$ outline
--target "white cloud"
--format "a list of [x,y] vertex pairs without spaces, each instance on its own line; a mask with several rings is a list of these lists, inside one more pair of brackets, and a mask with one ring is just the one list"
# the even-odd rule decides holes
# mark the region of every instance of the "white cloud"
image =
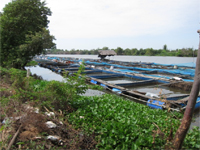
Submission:
[[53,13],[52,17],[50,17],[51,22],[50,24],[50,28],[53,34],[58,38],[93,38],[104,37],[127,36],[133,36],[149,34],[160,34],[168,32],[177,28],[183,27],[187,22],[194,14],[198,12],[197,7],[200,1],[196,0],[191,1],[185,0],[167,0],[163,1],[157,0],[117,0],[119,1],[113,0],[61,0],[57,1],[53,0],[47,0],[48,5],[51,9]]
[[6,4],[7,4],[13,0],[1,0],[0,5],[0,11],[2,11]]
[[[199,13],[200,5],[200,0],[133,0],[46,0],[47,6],[50,7],[53,13],[51,17],[49,17],[50,21],[49,27],[51,32],[57,39],[62,38],[88,38],[121,37],[119,36],[125,37],[130,36],[128,37],[147,35],[147,34],[156,35],[162,34],[173,31],[179,28],[186,26],[190,26],[190,19],[198,16],[197,21],[198,25],[200,21],[200,16],[196,15]],[[10,2],[12,0],[1,0],[0,9],[2,10],[6,3]]]

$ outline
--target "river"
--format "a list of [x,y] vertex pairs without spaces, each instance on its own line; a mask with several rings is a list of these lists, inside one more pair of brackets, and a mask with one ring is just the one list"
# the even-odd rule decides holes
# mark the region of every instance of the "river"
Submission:
[[[196,63],[196,57],[177,57],[161,56],[130,56],[118,55],[116,56],[106,57],[106,59],[119,61],[134,62],[151,62],[163,64],[173,64],[190,63]],[[82,59],[87,59],[85,58],[92,59],[101,59],[97,56],[99,55],[56,55],[50,54],[52,55],[46,55],[49,56],[66,57],[70,57]]]
[[[153,62],[163,64],[172,64],[189,63],[196,63],[196,57],[171,57],[165,56],[167,57],[159,56],[111,56],[113,57],[109,57],[106,59],[121,61],[140,62]],[[50,80],[64,81],[62,76],[51,71],[51,70],[37,66],[36,67],[26,67],[26,69],[30,68],[32,74],[36,74],[40,76],[45,80],[52,81]],[[82,59],[100,59],[96,56],[98,55],[47,55],[49,56],[66,57],[70,57]],[[195,121],[191,123],[191,127],[194,126],[199,126],[200,128],[200,109],[196,111],[194,116],[195,120]],[[99,92],[91,90],[90,89],[86,95],[91,96],[96,95],[100,95],[104,93],[99,94]]]

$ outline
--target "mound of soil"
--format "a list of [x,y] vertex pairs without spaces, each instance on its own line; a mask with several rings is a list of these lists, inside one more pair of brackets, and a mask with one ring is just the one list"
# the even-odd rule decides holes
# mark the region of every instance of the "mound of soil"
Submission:
[[177,82],[179,83],[175,82],[177,83],[172,83],[167,86],[172,87],[184,90],[185,91],[191,91],[193,83],[194,82]]
[[[12,128],[9,133],[10,135],[14,135],[20,127],[19,133],[12,147],[15,149],[39,149],[37,148],[46,149],[72,149],[70,150],[79,149],[95,149],[95,147],[97,143],[95,140],[95,135],[93,134],[89,136],[85,135],[83,131],[79,130],[75,130],[67,121],[63,122],[60,121],[54,117],[54,118],[41,114],[33,112],[26,112],[28,113],[24,115],[15,121],[11,124]],[[53,122],[56,126],[57,127],[49,128],[46,124],[47,120]]]

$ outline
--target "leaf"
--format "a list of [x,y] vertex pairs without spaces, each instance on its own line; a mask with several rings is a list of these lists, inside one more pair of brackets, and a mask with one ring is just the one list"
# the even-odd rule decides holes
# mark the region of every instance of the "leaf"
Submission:
[[15,144],[20,145],[26,144],[23,142],[18,142]]
[[1,126],[0,131],[0,132],[4,130],[4,126],[5,125]]

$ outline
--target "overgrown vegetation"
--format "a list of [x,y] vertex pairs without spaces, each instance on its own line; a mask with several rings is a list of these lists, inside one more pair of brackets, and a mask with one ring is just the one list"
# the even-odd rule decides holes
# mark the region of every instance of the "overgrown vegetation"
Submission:
[[28,62],[26,66],[34,66],[38,65],[38,62],[34,61],[29,61],[31,62]]
[[[164,148],[166,144],[170,146],[170,141],[173,136],[173,132],[178,128],[182,114],[174,112],[170,112],[159,110],[155,110],[151,109],[146,106],[123,99],[117,96],[107,94],[100,97],[95,96],[91,97],[79,96],[88,88],[84,81],[84,76],[80,79],[80,74],[85,68],[81,67],[77,74],[68,78],[66,83],[55,81],[46,81],[32,77],[26,78],[26,71],[20,71],[22,70],[0,68],[1,86],[0,91],[1,95],[0,104],[1,104],[0,111],[0,136],[4,138],[0,143],[0,147],[3,148],[7,147],[13,136],[19,127],[22,126],[18,137],[13,145],[13,149],[88,149],[145,149]],[[200,148],[200,136],[199,129],[196,128],[188,133],[184,143],[183,148],[191,149]],[[45,138],[49,135],[59,135],[65,144],[61,145],[55,142],[51,142]],[[52,129],[47,129],[45,125],[45,121],[54,121],[58,126],[58,128]],[[54,112],[55,116],[48,116],[44,114],[51,111]],[[35,113],[35,108],[39,108],[39,113]],[[26,110],[31,107],[34,111]],[[42,137],[38,139],[34,137]]]
[[[7,69],[0,67],[1,77],[1,90],[0,88],[1,95],[0,106],[0,135],[1,139],[3,139],[0,143],[0,149],[4,149],[8,146],[16,131],[21,127],[21,129],[18,137],[13,145],[14,149],[81,149],[91,149],[95,148],[96,143],[94,135],[90,136],[84,135],[81,130],[75,130],[64,118],[65,115],[76,110],[69,105],[74,99],[78,99],[83,92],[87,89],[87,87],[84,81],[84,77],[80,78],[80,72],[85,68],[81,67],[79,72],[68,78],[66,83],[63,82],[53,81],[48,82],[31,76],[26,78],[26,71],[24,71],[12,68],[13,69]],[[48,135],[55,135],[62,139],[63,144],[61,145],[57,142],[47,140]],[[49,129],[44,123],[48,121],[52,121],[57,124],[58,127],[54,129]],[[55,114],[53,116],[45,115],[51,113]],[[36,110],[41,113],[35,112]]]
[[[99,140],[98,148],[105,149],[161,149],[165,148],[165,144],[170,144],[170,140],[172,140],[173,135],[173,131],[176,131],[180,123],[180,119],[182,118],[182,114],[174,112],[169,113],[169,112],[157,109],[151,109],[146,106],[123,99],[113,95],[106,94],[100,97],[83,97],[79,100],[73,101],[73,107],[77,108],[77,111],[70,114],[68,120],[78,128],[83,128],[87,133],[93,132],[98,133],[97,139]],[[190,132],[186,138],[184,143],[183,148],[200,148],[199,141],[200,143],[200,137],[198,137],[200,134],[198,128],[195,128],[195,130]],[[190,138],[193,133],[193,139]]]

